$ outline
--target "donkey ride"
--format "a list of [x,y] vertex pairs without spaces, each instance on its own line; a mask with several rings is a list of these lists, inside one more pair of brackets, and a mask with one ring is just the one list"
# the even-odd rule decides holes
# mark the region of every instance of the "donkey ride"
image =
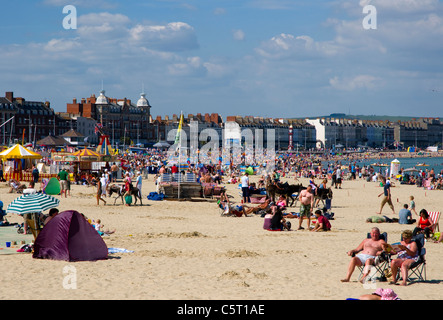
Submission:
[[[296,184],[298,185],[285,183],[281,184],[279,183],[273,184],[268,181],[266,188],[266,192],[268,196],[271,200],[275,202],[275,196],[276,194],[285,195],[286,197],[286,202],[287,206],[291,206],[295,203],[294,202],[298,199],[297,195],[294,199],[293,194],[296,193],[298,194],[301,190],[306,189],[306,187],[303,187],[302,184]],[[290,205],[289,204],[289,199],[291,199],[292,200]]]
[[[126,192],[124,190],[124,185],[110,184],[106,187],[108,195],[110,198],[114,192],[118,195],[114,198],[114,206],[115,204],[117,199],[121,197],[122,203],[123,205],[124,203],[124,196]],[[134,206],[137,202],[137,199],[141,200],[140,201],[140,205],[142,205],[142,200],[140,190],[136,187],[132,186],[132,184],[130,184],[130,189],[129,191],[130,195],[134,197],[135,201],[134,202]]]

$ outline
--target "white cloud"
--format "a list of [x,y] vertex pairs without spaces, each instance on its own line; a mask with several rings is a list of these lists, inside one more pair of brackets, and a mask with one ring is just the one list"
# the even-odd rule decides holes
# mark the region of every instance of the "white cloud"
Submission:
[[215,14],[213,15],[222,15],[226,14],[226,10],[227,9],[223,8],[217,7],[219,8],[214,9],[213,13]]
[[201,58],[197,56],[192,56],[194,57],[189,57],[179,62],[168,65],[168,70],[169,74],[176,76],[193,76],[202,75],[205,71]]
[[128,25],[131,21],[129,17],[125,15],[121,14],[112,14],[108,12],[102,12],[100,13],[91,13],[79,16],[78,20],[78,24],[80,25],[95,26],[99,26],[105,24],[105,23],[117,25]]
[[275,36],[268,40],[261,43],[261,45],[254,50],[261,56],[268,59],[285,59],[290,58],[302,60],[307,59],[315,59],[321,56],[335,55],[337,52],[337,48],[335,48],[333,43],[329,42],[317,42],[311,37],[306,35],[296,36],[289,34],[282,33],[282,34]]
[[243,30],[237,29],[239,30],[233,30],[233,36],[234,40],[241,41],[243,41],[245,38],[245,34]]
[[48,43],[44,45],[44,50],[48,51],[49,52],[64,52],[74,50],[78,48],[79,48],[79,43],[75,40],[57,39],[53,39],[48,42]]
[[195,49],[199,47],[195,33],[194,28],[183,22],[172,22],[165,25],[145,25],[139,24],[129,30],[130,41],[136,44],[149,48],[157,49],[163,51],[181,51]]
[[330,79],[329,82],[332,87],[339,90],[348,91],[352,91],[358,89],[372,89],[376,88],[381,79],[377,77],[369,75],[360,75],[350,78],[345,78],[341,79],[337,76]]

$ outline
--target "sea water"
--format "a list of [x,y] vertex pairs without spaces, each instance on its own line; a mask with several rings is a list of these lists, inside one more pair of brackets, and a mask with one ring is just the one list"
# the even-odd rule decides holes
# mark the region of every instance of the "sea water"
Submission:
[[[392,161],[396,159],[400,162],[400,168],[405,169],[413,168],[424,171],[434,169],[435,174],[440,173],[443,169],[443,157],[417,157],[411,158],[397,158],[375,159],[369,159],[359,160],[355,162],[360,168],[364,166],[371,165],[375,170],[375,172],[379,172],[384,173],[386,168],[390,168]],[[349,165],[349,161],[344,161],[345,160],[338,162],[345,166]],[[389,166],[376,166],[372,164],[385,164]],[[418,164],[426,164],[426,166],[418,166]],[[323,164],[327,166],[327,162]]]

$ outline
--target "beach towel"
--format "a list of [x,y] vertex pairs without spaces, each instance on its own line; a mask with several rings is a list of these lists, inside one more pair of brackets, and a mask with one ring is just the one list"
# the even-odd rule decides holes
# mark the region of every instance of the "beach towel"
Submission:
[[108,254],[117,253],[131,253],[135,251],[128,250],[123,248],[108,248]]

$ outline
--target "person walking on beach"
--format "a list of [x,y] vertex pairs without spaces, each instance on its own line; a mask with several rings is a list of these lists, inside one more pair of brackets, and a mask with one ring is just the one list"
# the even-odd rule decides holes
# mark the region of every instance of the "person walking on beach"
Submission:
[[249,188],[249,179],[247,171],[241,178],[241,182],[243,199],[244,203],[250,203]]
[[111,167],[111,182],[117,182],[117,179],[118,167],[115,162]]
[[314,196],[311,185],[308,185],[306,189],[301,191],[299,197],[301,203],[300,207],[300,211],[299,226],[298,230],[303,230],[302,223],[304,219],[304,217],[307,217],[308,223],[308,230],[310,225],[310,220],[314,205]]
[[65,199],[67,196],[67,180],[69,177],[69,175],[64,168],[58,173],[57,177],[60,183],[61,189],[61,196],[65,195]]
[[137,172],[136,185],[136,189],[137,187],[139,191],[139,195],[141,199],[142,194],[141,196],[142,184],[142,176],[140,171]]
[[379,197],[384,194],[384,198],[383,198],[381,203],[380,210],[377,214],[381,214],[382,212],[382,210],[385,204],[388,203],[388,204],[392,210],[393,214],[395,214],[394,205],[393,207],[391,191],[391,186],[390,182],[386,182],[386,179],[383,177],[381,177],[383,185],[384,191],[377,196]]
[[332,180],[331,178],[332,182],[331,186],[332,188],[335,184],[336,187],[336,173],[337,169],[335,167],[334,169],[331,175],[332,175]]
[[102,200],[106,206],[106,202],[102,197],[102,181],[99,177],[97,180],[97,192],[96,197],[97,201],[97,205],[99,205],[99,201]]

